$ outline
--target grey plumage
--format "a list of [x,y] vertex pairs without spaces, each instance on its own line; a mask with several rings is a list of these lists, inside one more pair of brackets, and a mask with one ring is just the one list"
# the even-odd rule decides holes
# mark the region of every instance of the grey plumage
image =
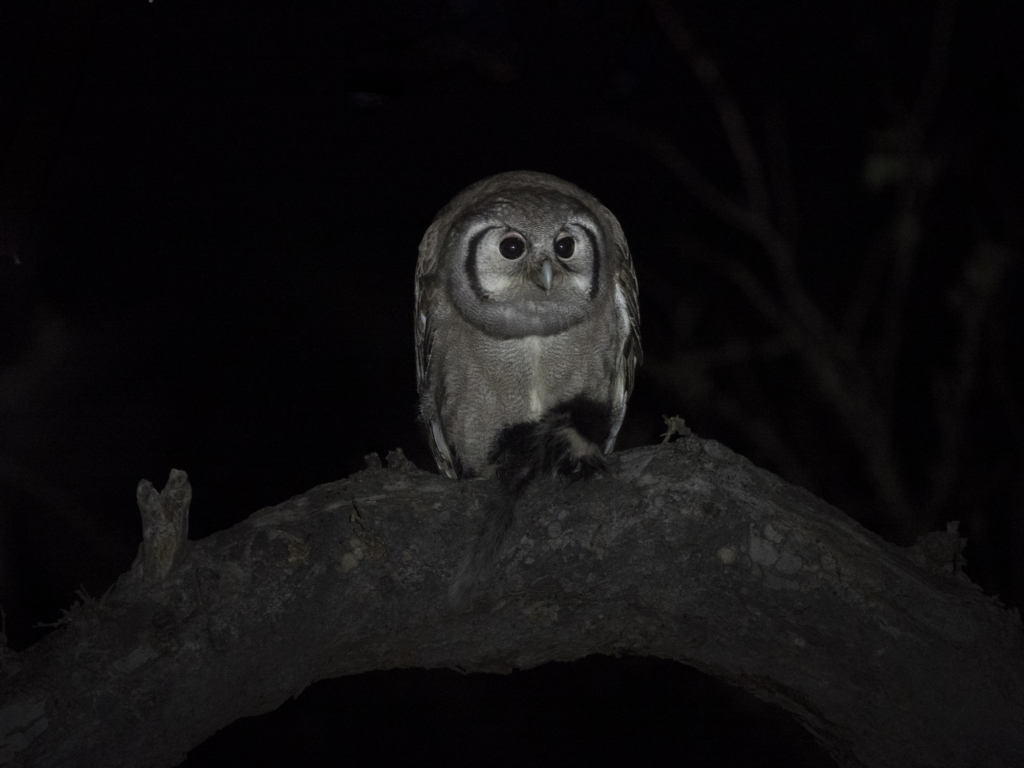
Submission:
[[[439,469],[451,478],[496,475],[509,496],[479,538],[472,560],[487,560],[500,543],[511,517],[515,499],[529,481],[542,472],[584,477],[603,467],[603,455],[612,450],[633,384],[634,369],[641,356],[636,280],[625,238],[616,217],[589,194],[567,182],[547,174],[522,171],[495,175],[469,186],[444,207],[421,240],[416,275],[415,329],[420,410]],[[481,563],[464,565],[459,583],[477,576]]]

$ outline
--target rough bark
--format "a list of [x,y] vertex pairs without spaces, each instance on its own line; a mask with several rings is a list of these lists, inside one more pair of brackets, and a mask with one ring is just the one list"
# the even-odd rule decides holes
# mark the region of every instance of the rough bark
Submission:
[[[642,654],[678,660],[739,686],[790,711],[845,766],[1019,766],[1024,752],[1024,659],[1020,618],[977,590],[958,570],[960,540],[953,534],[935,534],[908,551],[888,544],[827,504],[710,441],[687,438],[670,445],[636,449],[612,457],[612,475],[587,483],[538,482],[524,497],[500,561],[470,607],[452,610],[446,602],[447,586],[494,490],[488,481],[455,482],[415,469],[396,452],[388,469],[372,468],[256,513],[234,527],[161,557],[174,566],[157,580],[144,575],[143,554],[104,599],[75,606],[65,625],[24,653],[1,653],[0,763],[17,766],[169,766],[183,760],[188,750],[236,718],[270,711],[317,679],[406,666],[501,672],[594,654]],[[187,496],[179,476],[164,500],[139,491],[151,509],[173,520]]]

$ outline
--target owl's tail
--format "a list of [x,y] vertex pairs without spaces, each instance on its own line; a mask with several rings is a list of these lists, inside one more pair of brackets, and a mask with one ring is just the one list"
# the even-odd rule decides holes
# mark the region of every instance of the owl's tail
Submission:
[[449,590],[449,600],[454,605],[462,605],[496,559],[514,520],[515,505],[530,483],[539,476],[554,475],[572,480],[589,478],[605,470],[606,466],[601,447],[608,442],[612,423],[611,408],[581,395],[550,409],[537,421],[519,423],[505,428],[499,433],[488,459],[495,467],[495,472],[502,489],[499,499],[485,514],[483,524],[461,564]]

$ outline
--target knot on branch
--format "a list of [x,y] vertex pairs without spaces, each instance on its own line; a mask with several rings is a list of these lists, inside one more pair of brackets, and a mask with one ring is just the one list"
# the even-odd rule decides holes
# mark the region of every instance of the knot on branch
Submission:
[[958,531],[959,521],[953,521],[947,524],[947,530],[932,532],[918,537],[917,542],[908,548],[908,554],[913,562],[919,566],[952,574],[960,574],[965,561],[961,554],[967,543],[967,539],[960,537]]

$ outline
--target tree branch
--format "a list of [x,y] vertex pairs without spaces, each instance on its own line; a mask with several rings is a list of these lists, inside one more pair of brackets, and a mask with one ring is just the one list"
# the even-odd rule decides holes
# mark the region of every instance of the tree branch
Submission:
[[[270,711],[317,679],[413,665],[500,673],[593,654],[642,654],[678,660],[737,685],[793,713],[844,766],[1008,766],[1024,754],[1024,659],[1020,618],[985,596],[959,572],[961,540],[953,534],[932,534],[909,551],[888,544],[825,503],[712,442],[689,437],[672,444],[633,450],[611,457],[612,475],[587,483],[539,482],[526,493],[495,571],[470,610],[454,611],[445,601],[447,586],[494,488],[490,481],[451,481],[417,470],[397,452],[389,457],[390,469],[373,468],[260,511],[233,528],[187,545],[158,584],[145,577],[144,551],[104,600],[81,603],[68,612],[66,624],[26,652],[0,651],[0,763],[16,766],[172,766],[204,739],[236,718]],[[188,491],[177,475],[175,499]]]

